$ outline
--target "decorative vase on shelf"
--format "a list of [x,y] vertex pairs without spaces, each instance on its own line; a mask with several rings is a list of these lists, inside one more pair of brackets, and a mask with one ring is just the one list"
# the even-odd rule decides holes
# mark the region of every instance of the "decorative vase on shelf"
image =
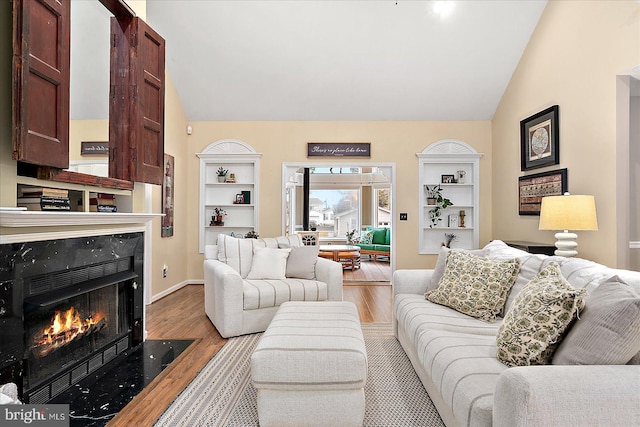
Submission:
[[220,183],[224,183],[226,180],[226,176],[217,176],[217,181]]

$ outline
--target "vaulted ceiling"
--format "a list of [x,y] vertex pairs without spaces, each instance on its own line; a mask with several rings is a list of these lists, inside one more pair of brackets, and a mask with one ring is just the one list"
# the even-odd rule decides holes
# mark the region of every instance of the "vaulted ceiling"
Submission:
[[[253,1],[149,0],[147,4],[147,20],[167,41],[167,66],[189,120],[490,120],[545,6],[545,1],[364,1]],[[453,7],[448,14],[438,14],[436,8],[443,3],[450,3]]]
[[[528,1],[407,1],[399,0],[357,1],[302,0],[292,1],[147,0],[147,22],[167,40],[166,65],[189,121],[265,120],[490,120],[494,113],[546,4],[542,0]],[[452,6],[448,13],[438,13],[442,2]]]

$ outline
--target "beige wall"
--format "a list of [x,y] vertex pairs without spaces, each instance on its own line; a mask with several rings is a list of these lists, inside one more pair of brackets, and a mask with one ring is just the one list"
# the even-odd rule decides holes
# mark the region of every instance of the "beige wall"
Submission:
[[[187,165],[189,177],[187,190],[189,195],[188,230],[189,278],[202,279],[202,256],[198,252],[198,209],[199,161],[195,155],[211,143],[221,139],[238,139],[252,146],[257,152],[261,153],[259,233],[264,237],[281,235],[282,162],[310,161],[306,157],[307,142],[317,141],[332,142],[371,142],[371,163],[396,162],[396,196],[395,213],[408,212],[408,221],[396,221],[397,254],[396,259],[396,268],[426,268],[435,264],[435,256],[418,255],[418,164],[416,154],[435,141],[449,138],[465,141],[484,155],[480,162],[481,185],[480,232],[481,245],[487,243],[491,237],[491,137],[490,122],[192,122],[193,134],[188,137],[189,157]],[[349,160],[335,160],[334,164],[349,163]]]
[[12,2],[0,2],[0,206],[16,206],[16,162],[12,160],[11,125],[12,119],[12,8]]
[[[196,211],[194,202],[189,200],[190,193],[188,183],[188,160],[190,156],[188,151],[186,130],[187,120],[174,85],[167,72],[166,78],[165,95],[166,102],[165,111],[165,153],[171,155],[175,158],[174,173],[174,235],[170,237],[161,237],[161,220],[156,218],[153,222],[152,272],[152,294],[156,296],[173,286],[180,284],[191,278],[187,272],[188,259],[197,254],[188,253],[188,243],[190,239],[188,227],[190,211]],[[162,191],[161,186],[151,185],[153,198],[152,199],[152,212],[161,212],[162,198]],[[168,273],[166,278],[162,278],[162,269],[164,264],[168,267]]]
[[578,239],[580,256],[612,266],[616,265],[616,214],[615,209],[616,127],[616,75],[640,63],[640,4],[636,1],[549,1],[496,112],[492,124],[494,161],[493,168],[493,218],[493,238],[554,242],[553,231],[538,231],[538,217],[518,216],[517,189],[518,177],[524,175],[520,170],[519,121],[554,104],[559,104],[560,138],[560,164],[555,167],[534,170],[526,173],[534,173],[567,167],[569,191],[574,194],[594,194],[596,199],[600,231],[578,232]]

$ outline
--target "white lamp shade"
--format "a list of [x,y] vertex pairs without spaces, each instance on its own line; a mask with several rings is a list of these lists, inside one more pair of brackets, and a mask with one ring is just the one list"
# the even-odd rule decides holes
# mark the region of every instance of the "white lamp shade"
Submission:
[[539,226],[539,230],[598,230],[596,210],[594,196],[586,195],[563,195],[561,196],[548,196],[542,198]]

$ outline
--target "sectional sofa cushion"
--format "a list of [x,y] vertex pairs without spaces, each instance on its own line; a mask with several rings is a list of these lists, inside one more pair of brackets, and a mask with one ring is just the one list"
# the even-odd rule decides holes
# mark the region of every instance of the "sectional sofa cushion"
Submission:
[[375,244],[387,244],[386,241],[387,229],[385,228],[374,228],[373,231],[373,236],[372,243]]
[[586,290],[574,288],[563,278],[558,264],[553,262],[536,275],[521,291],[508,311],[498,332],[496,340],[498,350],[497,355],[498,359],[508,366],[522,366],[550,364],[555,349],[565,331],[584,306],[585,302]]
[[553,364],[568,365],[578,364],[583,365],[606,365],[625,364],[631,360],[634,355],[640,352],[640,296],[617,276],[614,276],[596,288],[586,300],[584,309],[559,346],[553,358]]
[[500,374],[508,368],[497,360],[495,335],[499,327],[499,323],[489,323],[476,319],[443,306],[426,301],[419,294],[399,294],[394,297],[394,313],[399,324],[398,328],[410,338],[415,350],[415,355],[421,366],[427,367],[430,378],[441,397],[451,409],[461,426],[491,426],[493,402],[493,390]]
[[427,291],[424,296],[429,301],[447,306],[461,312],[488,322],[495,322],[498,315],[502,310],[509,292],[514,283],[518,273],[520,262],[517,258],[505,261],[496,261],[474,255],[465,251],[451,250],[447,256],[445,271],[436,289]]
[[286,279],[286,273],[287,259],[292,248],[284,249],[265,248],[257,246],[254,249],[253,259],[251,268],[246,278],[249,280],[282,280]]
[[312,246],[307,246],[293,247],[288,257],[286,267],[286,277],[290,278],[313,279],[315,278],[315,267],[317,262],[319,250],[319,246],[314,245]]

